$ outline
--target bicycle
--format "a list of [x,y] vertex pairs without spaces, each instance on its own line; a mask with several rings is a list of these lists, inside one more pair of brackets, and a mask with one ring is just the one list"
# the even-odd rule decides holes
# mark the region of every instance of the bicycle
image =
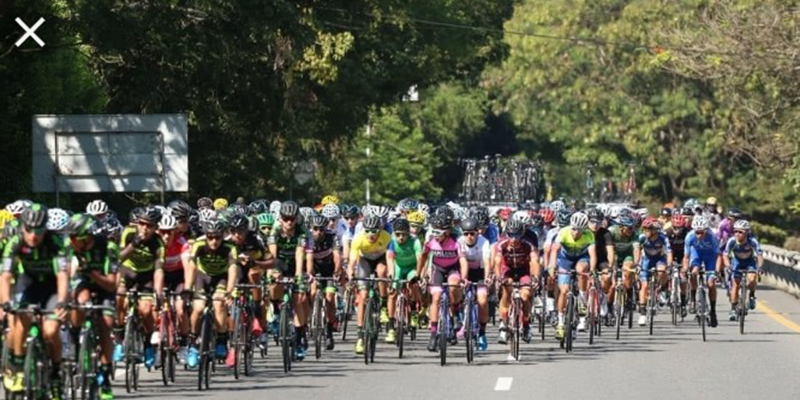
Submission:
[[678,319],[679,313],[683,322],[683,307],[681,303],[680,269],[677,264],[673,264],[670,274],[669,292],[670,296],[671,320],[673,325],[677,327]]
[[[26,308],[20,309],[8,310],[12,315],[21,315],[26,314],[32,316],[31,324],[28,330],[28,335],[26,341],[26,347],[23,365],[24,383],[23,400],[35,400],[45,398],[50,388],[50,384],[49,379],[52,366],[51,358],[47,355],[47,350],[42,333],[41,324],[42,319],[54,312],[42,310],[38,305],[31,305]],[[12,394],[6,391],[7,396]]]
[[398,333],[396,343],[397,348],[398,346],[398,358],[403,358],[405,330],[408,330],[412,341],[416,339],[416,328],[408,324],[408,329],[406,329],[406,324],[410,317],[411,311],[410,303],[408,300],[407,290],[408,292],[407,284],[410,281],[404,280],[395,281],[400,287],[395,300],[395,318],[396,324],[395,328]]
[[512,291],[508,315],[507,335],[509,336],[507,339],[510,344],[510,354],[516,361],[520,361],[520,340],[524,323],[523,303],[520,292],[521,288],[525,287],[534,288],[529,284],[522,284],[518,282],[502,283],[503,287],[511,287]]
[[591,285],[587,292],[587,319],[589,330],[589,343],[590,345],[594,344],[595,336],[600,336],[602,333],[602,325],[601,304],[605,304],[605,296],[599,276],[597,273],[591,273]]
[[283,368],[285,373],[291,372],[291,365],[294,360],[296,341],[295,343],[294,312],[292,305],[292,301],[295,287],[298,285],[296,279],[292,277],[283,277],[274,283],[284,286],[284,290],[279,315],[279,337],[278,341],[281,348]]
[[114,307],[103,305],[98,305],[88,302],[89,303],[78,305],[71,305],[69,309],[83,311],[88,314],[79,333],[77,359],[75,375],[76,383],[74,391],[80,393],[81,400],[93,400],[98,398],[99,384],[98,379],[100,354],[102,350],[100,345],[101,339],[97,327],[101,325],[104,312],[114,313],[115,309]]
[[379,333],[381,328],[380,319],[380,300],[375,288],[375,283],[380,282],[392,283],[392,280],[387,278],[376,278],[373,273],[369,278],[355,278],[355,281],[359,281],[366,282],[368,295],[366,300],[364,316],[364,347],[365,345],[364,358],[365,364],[374,363],[374,360]]
[[647,319],[649,331],[649,335],[652,336],[654,329],[654,320],[657,313],[658,305],[658,298],[660,290],[660,284],[658,278],[658,270],[652,269],[649,279],[648,296],[646,305]]
[[344,293],[342,297],[343,305],[341,312],[338,316],[338,320],[340,321],[341,325],[342,337],[342,341],[346,341],[347,328],[349,320],[353,313],[355,298],[355,293],[354,288],[350,285],[345,285]]
[[217,336],[216,328],[215,313],[213,303],[227,301],[224,299],[214,299],[214,290],[209,290],[203,293],[205,300],[205,305],[200,317],[200,337],[198,374],[198,390],[209,389],[210,385],[210,374],[216,371],[216,360],[215,347]]
[[696,319],[701,329],[702,336],[702,340],[706,342],[706,325],[708,324],[709,314],[709,310],[707,294],[708,291],[707,284],[705,277],[705,271],[701,268],[699,272],[693,279],[698,279],[696,297],[697,304],[696,315]]
[[441,287],[442,293],[439,302],[438,338],[438,345],[440,357],[440,365],[445,367],[447,358],[447,348],[451,335],[455,335],[452,331],[453,324],[451,314],[450,316],[449,288],[454,287],[461,287],[461,285],[451,285],[444,281],[441,285],[428,285],[431,287]]
[[566,294],[567,300],[565,319],[565,325],[566,331],[564,337],[561,341],[560,346],[565,349],[567,353],[572,352],[574,339],[577,337],[578,311],[578,303],[579,291],[577,285],[577,275],[590,275],[585,273],[579,273],[573,269],[567,273],[570,277],[569,290]]
[[[318,286],[312,308],[310,332],[315,344],[315,358],[320,359],[323,345],[323,336],[326,332],[327,320],[326,316],[327,304],[327,300],[323,288]],[[319,275],[315,275],[314,280],[319,283],[328,282],[337,282],[338,278],[328,277],[322,277]]]
[[159,347],[162,376],[162,382],[166,387],[175,382],[175,375],[176,365],[180,348],[178,340],[178,334],[175,321],[176,315],[174,308],[174,298],[181,296],[181,293],[172,293],[168,289],[164,289],[164,303],[160,312],[159,335],[160,340]]
[[138,309],[140,294],[136,288],[130,288],[124,296],[127,300],[126,320],[124,330],[124,354],[125,370],[126,392],[131,393],[138,391],[139,381],[139,371],[140,365],[143,361],[144,347],[144,335]]
[[467,362],[470,363],[474,360],[474,354],[477,347],[480,326],[476,291],[478,286],[486,286],[484,281],[477,282],[467,282],[464,305],[464,315],[465,319],[464,324],[465,330],[464,334],[466,349]]
[[240,379],[240,369],[246,377],[251,375],[253,360],[255,351],[257,338],[252,335],[252,330],[258,304],[253,300],[252,289],[257,289],[262,287],[261,285],[245,284],[239,284],[235,286],[234,302],[231,310],[231,314],[233,318],[233,335],[231,341],[231,348],[234,353],[234,365],[233,367],[235,379]]
[[534,305],[533,315],[536,315],[538,322],[538,330],[541,336],[541,340],[545,341],[545,327],[547,320],[548,312],[547,307],[547,271],[543,269],[539,281],[539,289],[538,296],[539,300],[538,313]]

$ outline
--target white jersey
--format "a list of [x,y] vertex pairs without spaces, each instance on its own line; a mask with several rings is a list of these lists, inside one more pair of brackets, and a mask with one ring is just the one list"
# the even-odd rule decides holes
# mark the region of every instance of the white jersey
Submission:
[[485,268],[489,260],[491,252],[489,241],[481,235],[478,235],[476,243],[472,246],[467,245],[465,236],[460,236],[457,242],[460,248],[462,256],[466,258],[470,269],[474,269]]
[[561,229],[557,226],[556,226],[547,231],[546,239],[544,243],[544,247],[550,246],[553,244],[560,230]]

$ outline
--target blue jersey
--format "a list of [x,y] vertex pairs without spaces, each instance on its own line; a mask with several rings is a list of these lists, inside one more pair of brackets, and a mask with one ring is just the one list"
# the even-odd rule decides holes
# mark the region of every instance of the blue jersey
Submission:
[[719,244],[716,236],[710,230],[705,233],[705,237],[701,240],[694,231],[689,232],[685,240],[684,254],[691,255],[693,251],[700,256],[719,255]]
[[727,242],[724,253],[726,256],[739,261],[746,261],[753,260],[758,256],[762,255],[762,251],[758,242],[754,237],[748,237],[744,243],[738,243],[735,238],[730,238]]
[[496,224],[492,223],[490,223],[485,230],[483,234],[484,238],[488,240],[490,244],[493,244],[497,242],[499,237],[499,230]]
[[672,250],[667,236],[660,232],[653,240],[647,238],[646,234],[641,234],[639,238],[640,247],[644,255],[649,258],[659,258],[672,253]]

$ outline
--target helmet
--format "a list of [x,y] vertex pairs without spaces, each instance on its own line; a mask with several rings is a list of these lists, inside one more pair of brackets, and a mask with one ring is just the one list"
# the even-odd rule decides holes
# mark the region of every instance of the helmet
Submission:
[[635,221],[631,217],[627,215],[623,215],[623,216],[618,217],[616,221],[617,225],[624,227],[628,227],[630,228],[634,227],[635,223]]
[[280,201],[274,200],[276,201],[271,202],[269,206],[269,210],[273,215],[278,216],[280,213],[281,208],[282,204]]
[[642,226],[645,229],[661,229],[662,226],[659,220],[655,218],[649,217],[643,221]]
[[611,208],[610,206],[608,213],[606,213],[609,217],[611,219],[617,219],[621,214],[622,207],[618,206],[612,206]]
[[452,228],[452,219],[447,218],[445,215],[438,215],[434,214],[431,219],[430,223],[433,228],[443,230]]
[[102,228],[106,235],[110,239],[114,239],[118,238],[121,234],[124,228],[123,226],[117,218],[108,218],[103,222],[103,226]]
[[323,229],[327,227],[329,220],[329,219],[323,216],[324,215],[314,214],[310,219],[309,223],[312,228],[323,228]]
[[223,198],[218,198],[214,200],[213,204],[213,208],[216,210],[221,210],[227,208],[229,204],[227,200]]
[[139,216],[138,221],[142,221],[154,225],[158,224],[161,220],[162,214],[157,208],[153,207],[148,207],[143,214]]
[[275,221],[274,216],[270,213],[267,212],[259,214],[256,216],[259,226],[268,226],[272,227],[273,226]]
[[343,216],[346,218],[358,218],[360,211],[358,207],[356,206],[347,206],[343,212]]
[[598,222],[604,219],[604,215],[600,210],[599,208],[595,208],[588,210],[587,214],[588,218],[592,221]]
[[733,229],[736,230],[750,231],[751,227],[751,225],[748,220],[740,219],[734,223]]
[[26,208],[23,200],[18,200],[14,202],[7,205],[6,204],[5,210],[16,216],[21,214],[24,210]]
[[338,219],[340,216],[340,212],[339,208],[336,204],[332,203],[331,203],[324,206],[323,207],[321,211],[322,216],[329,219]]
[[94,221],[93,217],[89,214],[85,214],[77,213],[70,218],[67,222],[65,230],[72,236],[87,236],[91,234],[93,229]]
[[705,204],[707,205],[716,206],[717,204],[717,200],[716,198],[712,196],[713,197],[708,197]]
[[661,209],[661,216],[667,217],[671,217],[671,216],[673,212],[672,208],[665,207]]
[[249,220],[247,216],[240,214],[235,214],[229,221],[229,226],[231,230],[236,231],[247,230],[249,227]]
[[550,224],[554,221],[555,217],[555,215],[553,211],[549,208],[542,208],[539,213],[541,215],[542,219],[545,224]]
[[735,207],[731,207],[727,213],[728,217],[737,218],[735,219],[740,219],[744,217],[744,215],[739,208]]
[[520,211],[516,211],[511,218],[520,222],[524,225],[532,225],[533,221],[528,211],[522,210],[518,210]]
[[299,207],[297,203],[293,201],[287,201],[282,203],[279,211],[280,216],[286,218],[296,218],[299,211]]
[[608,215],[610,210],[610,206],[606,204],[598,204],[596,207],[596,208],[603,216]]
[[516,220],[511,218],[506,225],[505,230],[507,234],[512,236],[517,235],[521,235],[524,230],[524,226],[521,221]]
[[458,221],[462,220],[468,216],[468,210],[465,208],[460,206],[453,209],[454,217],[454,219]]
[[672,227],[677,228],[683,228],[687,227],[688,223],[687,219],[684,215],[676,213],[672,216],[671,221],[671,223]]
[[688,217],[691,217],[695,215],[694,211],[691,207],[685,206],[681,209],[681,214]]
[[234,204],[233,206],[229,208],[235,214],[243,215],[248,217],[251,213],[251,209],[247,206],[243,204]]
[[177,219],[173,215],[169,214],[164,214],[159,222],[158,226],[160,230],[172,230],[177,228]]
[[695,230],[705,230],[709,229],[710,225],[709,221],[706,217],[701,215],[694,218],[692,222],[692,229]]
[[557,215],[557,223],[559,227],[564,227],[570,224],[570,219],[572,215],[572,213],[568,210],[564,208],[559,211]]
[[329,204],[336,204],[340,202],[340,200],[337,196],[333,195],[326,195],[321,201],[321,205],[325,206]]
[[258,200],[251,202],[248,207],[251,213],[256,215],[264,212],[267,211],[267,205],[265,201],[261,200]]
[[464,219],[461,222],[460,226],[462,231],[477,231],[479,228],[479,224],[477,219],[473,217],[468,217]]
[[566,206],[564,202],[560,200],[555,200],[557,201],[553,201],[550,205],[550,209],[557,213],[562,210],[566,208]]
[[0,227],[2,227],[9,222],[13,221],[14,219],[14,215],[10,212],[4,209],[0,210]]
[[418,211],[426,213],[429,213],[430,209],[430,208],[427,204],[423,203],[419,203],[418,207],[417,208]]
[[684,207],[688,207],[688,208],[692,209],[697,205],[699,204],[697,200],[693,198],[691,198],[685,201],[687,202],[684,203]]
[[199,210],[198,215],[200,222],[205,221],[216,218],[217,216],[217,212],[212,209],[206,208],[204,208]]
[[9,238],[13,236],[16,236],[19,232],[19,228],[18,224],[8,223],[3,227],[3,238]]
[[381,218],[375,215],[370,215],[365,218],[363,222],[363,227],[364,229],[373,230],[381,229],[382,227],[382,223]]
[[401,212],[410,212],[415,210],[418,208],[419,204],[416,200],[409,198],[405,198],[399,202],[397,206],[397,210]]
[[408,222],[416,224],[423,225],[426,223],[426,219],[424,214],[418,211],[414,211],[407,214],[407,216]]
[[386,219],[389,215],[390,211],[391,211],[389,207],[384,206],[380,206],[375,209],[376,215],[380,217],[382,219]]
[[450,207],[444,206],[440,207],[438,207],[435,211],[433,215],[436,216],[441,217],[452,222],[452,219],[454,219],[455,215],[454,211]]
[[213,200],[207,197],[203,197],[197,200],[197,209],[210,208],[208,209],[213,208]]
[[177,219],[188,218],[192,212],[192,208],[185,202],[181,200],[175,200],[170,202],[168,206],[172,215]]
[[47,230],[54,231],[62,231],[67,226],[69,222],[70,216],[68,212],[62,209],[58,208],[53,208],[48,210],[47,222],[46,224]]
[[589,219],[587,215],[581,212],[575,212],[570,218],[569,224],[571,228],[580,231],[585,229],[588,225]]
[[314,215],[316,215],[316,213],[312,208],[308,207],[300,207],[299,212],[305,221],[310,221],[310,218]]
[[48,215],[46,206],[36,203],[34,203],[28,208],[23,211],[20,217],[20,222],[25,226],[31,228],[40,228],[46,226]]
[[130,211],[129,216],[129,223],[133,223],[137,221],[146,211],[145,208],[141,207],[135,207]]
[[222,233],[227,229],[227,224],[221,219],[214,218],[209,220],[204,221],[202,225],[204,234]]
[[87,204],[86,208],[86,212],[91,215],[95,216],[107,213],[109,208],[107,204],[103,200],[94,200]]
[[408,219],[402,218],[399,218],[395,219],[392,225],[394,233],[395,232],[409,232],[410,230],[410,224]]

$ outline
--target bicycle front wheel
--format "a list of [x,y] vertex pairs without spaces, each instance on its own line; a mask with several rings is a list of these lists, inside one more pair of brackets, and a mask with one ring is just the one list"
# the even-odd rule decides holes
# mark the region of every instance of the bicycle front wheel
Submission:
[[597,309],[599,308],[597,296],[597,289],[594,287],[592,287],[587,294],[587,298],[588,312],[587,318],[589,334],[589,343],[591,346],[594,342],[594,340],[596,325],[595,327],[597,316]]
[[280,316],[280,324],[279,329],[280,343],[282,352],[283,368],[285,373],[291,372],[292,354],[292,342],[294,339],[292,336],[292,331],[291,327],[292,321],[290,310],[286,304],[281,307]]
[[747,297],[747,284],[748,274],[744,273],[740,282],[738,305],[739,310],[738,311],[740,334],[744,334],[745,321],[745,317],[748,309],[746,301]]
[[625,292],[624,288],[620,284],[615,290],[614,314],[615,318],[616,340],[620,340],[620,334],[624,312],[624,304],[626,303]]
[[654,323],[654,319],[656,314],[657,306],[657,301],[656,297],[657,295],[656,286],[658,285],[657,280],[653,280],[650,284],[649,290],[648,305],[648,311],[649,335],[653,336]]
[[233,334],[231,342],[231,349],[234,353],[234,363],[233,367],[234,373],[234,377],[237,381],[240,377],[240,370],[242,366],[241,359],[242,361],[243,345],[243,332],[246,328],[242,320],[243,316],[243,309],[237,304],[231,311],[233,319]]
[[565,318],[565,325],[566,329],[565,336],[565,349],[567,353],[572,352],[573,338],[574,324],[576,304],[575,303],[575,296],[571,293],[567,293],[567,312]]
[[466,306],[464,313],[465,320],[464,321],[465,332],[464,336],[465,340],[467,362],[470,363],[473,361],[474,355],[474,350],[473,325],[474,321],[473,316],[474,305],[473,300],[474,299],[470,298],[465,302]]
[[312,314],[312,331],[315,347],[315,355],[316,359],[321,358],[321,352],[323,344],[322,337],[324,330],[323,324],[324,314],[323,305],[322,290],[319,288],[314,302]]
[[395,329],[396,331],[396,344],[398,348],[398,358],[402,358],[404,350],[405,325],[407,316],[406,301],[404,296],[400,295],[397,299],[396,306],[396,317],[395,315],[396,325]]
[[[35,400],[44,397],[46,386],[44,380],[49,371],[45,371],[46,356],[43,351],[43,345],[41,337],[36,337],[32,343],[27,346],[24,364],[24,376],[25,388],[24,392],[26,400]],[[43,360],[43,364],[39,363]]]

